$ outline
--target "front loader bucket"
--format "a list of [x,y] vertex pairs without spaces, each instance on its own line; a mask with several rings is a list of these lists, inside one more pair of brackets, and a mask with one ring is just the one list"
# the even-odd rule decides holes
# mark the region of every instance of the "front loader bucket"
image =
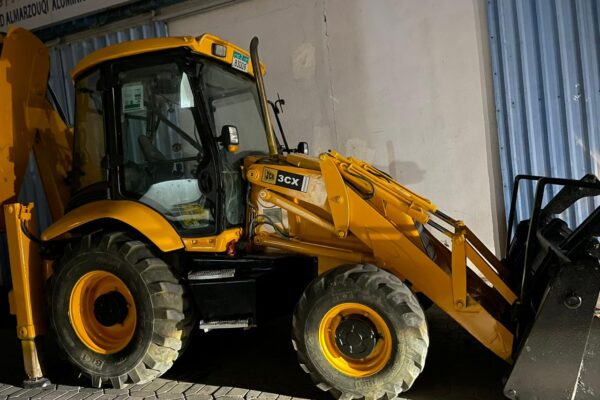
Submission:
[[600,267],[597,259],[585,262],[564,264],[551,282],[529,333],[522,346],[504,390],[505,395],[511,399],[528,400],[540,399],[549,400],[582,400],[600,397],[600,318],[595,317],[595,310],[600,291]]
[[[600,182],[595,176],[589,175],[580,180],[572,180],[527,176],[518,177],[515,183],[515,191],[521,179],[538,180],[531,219],[518,224],[515,235],[509,249],[507,262],[514,266],[511,287],[520,292],[519,301],[514,308],[516,319],[515,347],[513,351],[514,366],[505,386],[504,394],[511,399],[528,400],[580,400],[600,398],[600,318],[596,317],[600,288],[600,206],[595,210],[577,227],[571,228],[558,216],[582,198],[600,196]],[[548,185],[558,185],[564,188],[542,208],[543,195]],[[514,196],[508,226],[512,230],[515,198]]]

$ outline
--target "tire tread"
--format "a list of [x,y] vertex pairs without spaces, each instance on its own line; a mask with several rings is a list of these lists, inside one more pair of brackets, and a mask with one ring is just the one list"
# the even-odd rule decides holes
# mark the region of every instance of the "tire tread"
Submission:
[[[298,302],[292,319],[293,345],[297,352],[298,360],[302,369],[309,374],[314,383],[323,390],[329,392],[338,399],[390,400],[409,389],[423,369],[429,341],[424,313],[414,294],[400,279],[390,273],[370,264],[359,264],[357,265],[342,266],[327,272],[313,282],[306,290]],[[355,285],[373,293],[378,292],[394,305],[396,310],[402,314],[402,319],[407,329],[411,330],[414,339],[409,342],[410,348],[405,352],[410,361],[401,382],[387,382],[379,387],[378,390],[361,395],[349,392],[343,392],[336,388],[331,382],[326,382],[322,375],[312,366],[307,353],[304,341],[303,321],[308,314],[310,308],[315,301],[337,286],[348,285],[349,280]]]
[[[135,240],[126,232],[110,232],[108,233],[94,233],[83,236],[76,246],[67,245],[57,269],[72,259],[86,253],[109,253],[119,256],[133,265],[148,288],[151,296],[155,321],[153,325],[152,339],[148,350],[141,360],[126,373],[116,376],[99,376],[87,371],[81,371],[90,378],[93,387],[100,387],[108,381],[116,388],[123,388],[130,384],[143,384],[160,376],[169,369],[184,350],[192,330],[195,325],[192,309],[187,298],[187,294],[178,277],[170,267],[160,258],[156,257],[148,244],[139,240]],[[55,273],[49,282],[49,293],[51,293],[56,284]],[[55,325],[51,317],[51,326]],[[59,346],[65,351],[64,346]]]

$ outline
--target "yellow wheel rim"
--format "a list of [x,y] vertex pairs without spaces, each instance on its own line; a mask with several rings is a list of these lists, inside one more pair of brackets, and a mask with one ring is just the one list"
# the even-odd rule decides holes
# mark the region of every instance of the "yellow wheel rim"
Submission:
[[[322,352],[327,361],[340,372],[351,377],[362,378],[373,375],[382,370],[390,361],[392,353],[392,337],[389,327],[380,315],[370,307],[357,303],[342,303],[330,309],[322,319],[319,328],[319,341]],[[357,359],[344,354],[340,349],[336,340],[336,334],[341,322],[349,317],[359,317],[368,320],[377,333],[377,341],[370,353],[363,358]]]
[[71,324],[76,334],[83,344],[91,350],[99,354],[109,355],[123,350],[129,343],[134,335],[137,321],[136,307],[131,292],[122,280],[112,273],[98,270],[87,273],[78,280],[71,293],[69,305],[69,315]]

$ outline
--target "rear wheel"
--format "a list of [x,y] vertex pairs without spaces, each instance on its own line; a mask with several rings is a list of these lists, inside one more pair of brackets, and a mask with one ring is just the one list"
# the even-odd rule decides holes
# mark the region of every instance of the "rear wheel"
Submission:
[[148,243],[129,239],[123,232],[86,236],[72,249],[68,248],[59,263],[51,280],[49,292],[50,322],[56,341],[71,363],[91,378],[93,386],[98,387],[107,382],[118,388],[130,383],[141,383],[154,379],[168,370],[181,352],[193,326],[191,309],[188,304],[185,291],[174,271],[162,260],[154,256]]
[[428,346],[427,328],[423,311],[413,293],[398,278],[372,265],[354,265],[337,268],[316,279],[307,289],[296,307],[293,322],[293,342],[302,368],[309,374],[318,387],[333,394],[336,398],[351,399],[391,399],[409,389],[423,368]]

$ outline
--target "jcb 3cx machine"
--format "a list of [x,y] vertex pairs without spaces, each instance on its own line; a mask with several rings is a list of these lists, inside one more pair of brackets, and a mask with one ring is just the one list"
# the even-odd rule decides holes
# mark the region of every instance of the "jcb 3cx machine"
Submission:
[[[2,225],[7,237],[12,277],[11,310],[16,316],[29,385],[45,383],[35,338],[50,331],[70,362],[98,387],[107,384],[117,387],[148,381],[166,372],[182,352],[193,329],[251,328],[278,314],[294,311],[292,340],[301,365],[320,388],[341,399],[391,399],[410,388],[424,366],[429,342],[423,304],[433,302],[492,352],[513,365],[504,393],[512,399],[590,399],[600,395],[600,337],[596,306],[600,287],[600,207],[578,226],[570,228],[559,216],[578,200],[600,194],[600,183],[592,175],[579,181],[527,176],[516,178],[513,211],[519,184],[533,179],[538,185],[529,220],[516,221],[511,210],[509,252],[499,261],[464,223],[444,214],[432,202],[401,185],[389,175],[364,162],[330,151],[315,157],[308,156],[306,144],[290,149],[281,130],[280,140],[274,132],[257,51],[258,39],[252,40],[250,53],[213,35],[133,41],[104,48],[85,58],[72,73],[75,86],[75,124],[69,128],[56,110],[47,86],[49,66],[47,49],[32,33],[14,28],[0,38],[0,172],[0,198],[4,206]],[[36,160],[53,223],[37,236],[31,205],[16,202],[30,153]],[[553,199],[543,200],[549,184],[563,187]],[[450,238],[449,250],[432,233]]]

